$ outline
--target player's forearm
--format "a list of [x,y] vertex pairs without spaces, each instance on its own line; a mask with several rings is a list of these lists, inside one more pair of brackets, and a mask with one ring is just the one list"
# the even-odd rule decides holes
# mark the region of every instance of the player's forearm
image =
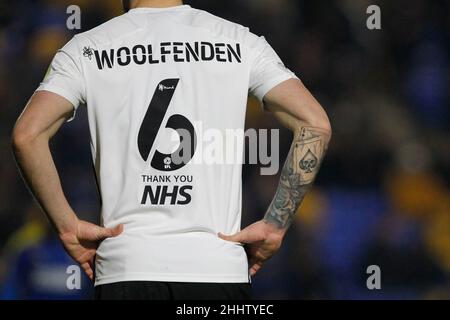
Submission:
[[27,139],[22,139],[18,133],[13,135],[13,150],[24,180],[53,225],[60,234],[73,231],[77,224],[77,217],[69,205],[63,192],[59,177],[49,148],[48,140],[44,137],[38,137]]
[[287,230],[294,218],[296,213],[304,198],[312,186],[326,152],[329,141],[331,137],[331,130],[329,125],[313,127],[305,123],[296,122],[298,123],[294,132],[294,139],[286,161],[281,173],[280,181],[274,198],[266,213],[264,220],[268,223],[275,226],[279,229]]

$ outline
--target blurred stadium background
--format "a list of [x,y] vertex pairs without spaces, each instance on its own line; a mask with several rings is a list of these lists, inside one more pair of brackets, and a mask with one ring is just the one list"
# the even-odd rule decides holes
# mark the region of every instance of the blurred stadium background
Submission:
[[[280,252],[254,280],[255,298],[297,299],[302,298],[363,299],[450,298],[450,106],[450,0],[398,0],[394,1],[356,0],[199,0],[186,3],[251,27],[252,31],[265,36],[289,67],[295,71],[328,111],[334,130],[333,143],[314,190],[307,198]],[[0,0],[0,299],[72,299],[89,298],[92,292],[85,282],[81,291],[66,290],[66,267],[72,263],[58,243],[19,177],[10,150],[10,133],[16,118],[43,77],[54,54],[74,34],[66,29],[66,6],[77,3],[82,9],[82,31],[87,30],[121,13],[120,0]],[[68,198],[81,217],[93,221],[98,220],[98,204],[90,157],[86,114],[82,112],[73,123],[65,126],[53,143],[54,153]],[[244,172],[244,225],[262,217],[273,195],[278,177],[260,176],[258,166],[246,166]],[[277,123],[269,116],[260,112],[255,101],[249,100],[248,127],[277,128]],[[371,4],[379,4],[382,10],[382,31],[369,31],[366,27],[366,8]],[[382,273],[382,290],[369,291],[366,287],[366,267],[374,264],[380,266]],[[290,133],[282,131],[281,153],[284,158],[290,145]]]

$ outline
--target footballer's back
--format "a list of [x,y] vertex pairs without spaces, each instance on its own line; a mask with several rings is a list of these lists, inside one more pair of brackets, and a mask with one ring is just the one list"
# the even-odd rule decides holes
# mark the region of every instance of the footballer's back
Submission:
[[217,238],[218,231],[232,235],[240,229],[241,217],[241,170],[242,148],[231,158],[237,161],[227,162],[227,156],[212,158],[205,143],[220,134],[223,139],[230,130],[243,131],[248,92],[262,100],[267,92],[282,81],[295,77],[283,64],[265,40],[250,33],[247,28],[185,5],[166,9],[146,8],[134,9],[94,29],[76,36],[56,55],[49,73],[39,89],[53,91],[70,100],[76,109],[81,102],[86,102],[92,142],[91,147],[102,200],[102,221],[106,227],[124,224],[125,230],[123,235],[103,241],[97,251],[96,284],[136,280],[202,282],[248,282],[247,259],[243,247]]

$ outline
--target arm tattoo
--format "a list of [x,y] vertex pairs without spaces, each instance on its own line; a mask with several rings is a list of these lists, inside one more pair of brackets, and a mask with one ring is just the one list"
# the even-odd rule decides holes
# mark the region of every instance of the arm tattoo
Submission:
[[291,224],[297,210],[312,185],[320,166],[326,152],[329,137],[329,133],[317,128],[309,127],[304,127],[294,136],[294,140],[281,173],[280,181],[274,198],[264,218],[265,221],[276,226],[281,229],[288,228]]

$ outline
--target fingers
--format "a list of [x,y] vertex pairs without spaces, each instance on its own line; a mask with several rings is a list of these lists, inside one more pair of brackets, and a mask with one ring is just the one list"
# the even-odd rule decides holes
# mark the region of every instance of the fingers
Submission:
[[237,242],[245,244],[249,244],[257,242],[262,241],[265,239],[265,235],[257,230],[251,230],[248,228],[246,228],[233,235],[225,235],[221,233],[218,234],[219,238],[220,238],[227,241]]
[[246,239],[247,240],[244,232],[243,232],[245,229],[233,235],[225,235],[221,233],[218,234],[219,238],[220,238],[223,240],[229,241],[231,242],[246,243]]
[[122,233],[124,228],[123,224],[120,224],[113,228],[105,228],[99,227],[98,234],[98,240],[103,240],[107,238],[116,237]]
[[91,264],[88,262],[86,262],[81,265],[81,266],[86,274],[92,282],[94,279],[94,273]]
[[266,223],[262,221],[257,222],[248,226],[239,232],[233,235],[225,235],[219,232],[219,237],[224,240],[243,243],[245,244],[249,244],[261,241],[265,241],[267,237],[267,227]]
[[113,228],[107,228],[96,225],[89,222],[84,221],[80,221],[77,232],[77,236],[78,240],[82,240],[99,242],[107,238],[115,237],[119,235],[123,232],[124,226],[121,224]]
[[256,275],[256,274],[262,267],[262,265],[260,264],[255,264],[250,267],[250,276],[252,276]]
[[249,269],[250,276],[254,276],[263,266],[275,253],[275,251],[268,249],[265,244],[261,244],[252,244],[247,246],[247,250]]
[[250,276],[254,276],[263,266],[267,259],[262,258],[257,256],[257,254],[255,254],[249,257],[249,268]]
[[81,258],[74,260],[77,260],[82,268],[91,281],[94,281],[94,270],[95,258],[96,250],[87,250],[81,257]]
[[117,225],[115,228],[106,229],[109,230],[110,230],[110,237],[116,237],[122,233],[124,229],[124,225],[122,224]]

